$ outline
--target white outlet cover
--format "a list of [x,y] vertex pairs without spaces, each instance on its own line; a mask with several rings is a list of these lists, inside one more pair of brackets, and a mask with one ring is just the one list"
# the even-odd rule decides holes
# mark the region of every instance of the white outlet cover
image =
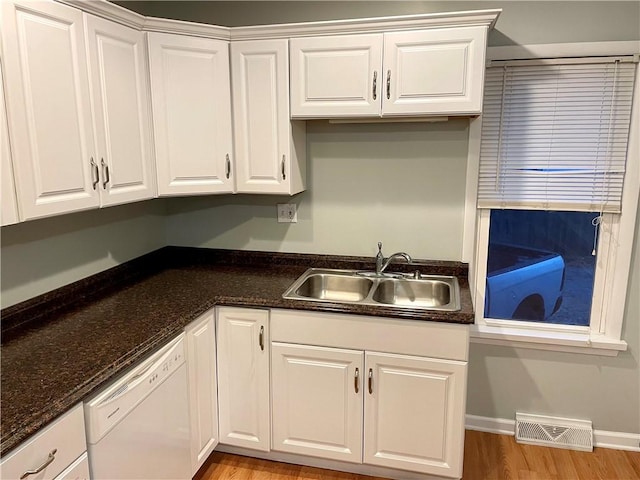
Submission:
[[278,223],[297,223],[297,211],[296,204],[277,204],[277,217]]

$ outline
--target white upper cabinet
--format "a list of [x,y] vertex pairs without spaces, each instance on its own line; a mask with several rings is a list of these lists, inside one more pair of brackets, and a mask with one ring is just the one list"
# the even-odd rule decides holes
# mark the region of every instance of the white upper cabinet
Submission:
[[99,198],[92,165],[96,160],[93,138],[88,80],[86,65],[82,11],[54,2],[2,1],[2,41],[4,60],[8,120],[18,200],[23,220],[97,207]]
[[158,194],[163,195],[173,195],[223,193],[233,192],[232,134],[228,42],[210,39],[162,33],[148,33],[151,86],[158,183]]
[[94,110],[97,153],[95,160],[100,170],[99,188],[102,196],[102,205],[111,205],[155,197],[155,172],[150,139],[150,110],[146,63],[147,59],[143,33],[139,31],[90,15],[85,15],[91,90]]
[[384,89],[382,108],[382,115],[436,115],[477,114],[481,113],[485,61],[486,27],[468,27],[464,28],[439,29],[411,32],[400,32],[384,33]]
[[323,118],[452,115],[478,115],[481,111],[487,26],[476,26],[364,35],[352,35],[291,39],[291,118]]
[[9,142],[7,121],[2,78],[2,65],[0,62],[0,156],[1,160],[0,173],[2,184],[0,185],[1,191],[1,200],[2,204],[1,211],[1,226],[13,224],[19,221],[18,211],[15,193],[15,188],[10,146]]
[[382,56],[383,34],[349,35],[290,39],[291,63],[291,118],[380,116],[380,103],[382,83]]
[[288,40],[274,40],[233,42],[231,46],[232,88],[234,120],[236,192],[243,193],[295,194],[305,189],[305,173],[306,146],[305,141],[306,125],[302,122],[291,122],[289,108],[289,87]]

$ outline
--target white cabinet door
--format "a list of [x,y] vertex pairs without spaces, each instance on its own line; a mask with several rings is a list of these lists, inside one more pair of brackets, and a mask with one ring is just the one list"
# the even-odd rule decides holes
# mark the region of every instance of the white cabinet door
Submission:
[[306,127],[303,122],[290,122],[289,105],[289,80],[288,41],[284,39],[271,40],[232,42],[231,48],[236,176],[236,190],[240,193],[254,193],[295,194],[305,189],[304,166],[306,149],[305,138]]
[[291,118],[327,118],[383,116],[467,115],[481,113],[487,28],[478,26],[364,35],[353,35],[292,39],[290,43],[291,65]]
[[97,184],[93,184],[91,162],[96,160],[91,121],[91,112],[83,30],[83,15],[81,11],[55,2],[18,0],[2,2],[2,40],[6,86],[7,112],[18,200],[23,220],[96,207],[99,203]]
[[11,161],[11,153],[9,141],[7,120],[2,77],[2,63],[0,61],[0,153],[1,163],[0,168],[1,182],[1,200],[2,204],[1,211],[1,226],[17,223],[19,220],[15,189],[13,169]]
[[272,347],[272,406],[273,450],[357,463],[362,463],[363,385],[362,377],[364,353],[360,351],[279,343],[273,342]]
[[364,463],[457,478],[461,478],[462,470],[464,435],[464,417],[467,362],[367,352],[365,356],[365,368],[368,381],[365,406]]
[[155,197],[154,161],[151,153],[150,130],[150,108],[147,81],[148,77],[144,36],[142,32],[90,15],[85,14],[91,92],[93,101],[97,151],[96,161],[100,168],[100,178],[101,204],[105,206],[151,198]]
[[158,194],[163,195],[201,194],[233,192],[232,165],[232,134],[228,42],[202,38],[160,33],[148,33],[152,103],[158,183]]
[[269,366],[269,310],[263,310],[226,307],[217,308],[217,339],[220,443],[265,451],[270,450],[270,402],[269,387],[270,383]]
[[382,34],[368,34],[325,37],[297,38],[290,40],[291,74],[291,118],[349,117],[380,116],[380,97],[382,90]]
[[393,32],[384,34],[384,62],[385,92],[383,96],[382,115],[469,114],[477,114],[481,113],[485,59],[485,53],[487,29],[481,26],[473,27],[428,30],[412,32]]
[[186,329],[187,351],[187,361],[189,385],[189,398],[191,437],[191,448],[192,466],[191,475],[195,474],[205,461],[218,443],[218,417],[215,328],[215,310],[211,310],[190,324]]

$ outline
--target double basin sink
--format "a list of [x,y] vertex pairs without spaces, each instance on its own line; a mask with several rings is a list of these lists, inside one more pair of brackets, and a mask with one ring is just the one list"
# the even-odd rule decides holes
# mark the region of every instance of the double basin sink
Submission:
[[401,308],[425,310],[454,311],[460,310],[459,289],[457,278],[453,276],[443,276],[414,274],[388,273],[377,274],[372,272],[349,270],[319,269],[311,268],[295,281],[283,295],[284,299],[314,301],[375,306],[388,306]]

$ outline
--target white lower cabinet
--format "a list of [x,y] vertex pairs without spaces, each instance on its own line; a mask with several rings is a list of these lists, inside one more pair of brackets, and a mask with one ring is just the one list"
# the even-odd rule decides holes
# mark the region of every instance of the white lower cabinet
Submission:
[[219,307],[217,311],[217,342],[220,443],[234,446],[266,451],[270,450],[270,384],[269,365],[270,355],[269,326],[269,310],[227,307]]
[[212,309],[194,321],[186,328],[188,377],[191,438],[191,475],[195,474],[218,444],[218,415],[216,359],[215,320],[215,310]]
[[[272,346],[273,436],[273,449],[286,452],[454,477],[461,477],[462,465],[463,420],[466,371],[466,362],[455,361],[273,342]],[[362,444],[364,431],[364,451]]]
[[272,363],[272,449],[276,451],[356,463],[397,470],[399,479],[407,471],[444,477],[458,478],[462,477],[468,348],[468,327],[460,325],[350,315],[278,310],[271,310]]
[[42,480],[89,480],[83,406],[79,404],[29,440],[19,446],[3,458],[0,462],[0,477],[4,480],[33,479]]

